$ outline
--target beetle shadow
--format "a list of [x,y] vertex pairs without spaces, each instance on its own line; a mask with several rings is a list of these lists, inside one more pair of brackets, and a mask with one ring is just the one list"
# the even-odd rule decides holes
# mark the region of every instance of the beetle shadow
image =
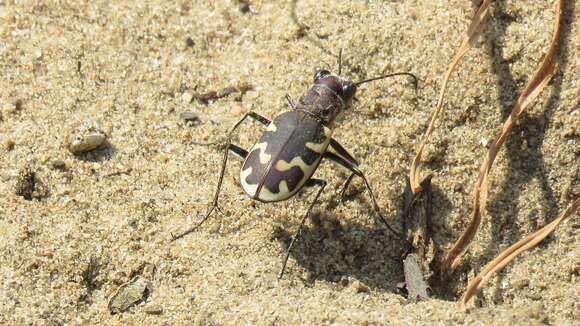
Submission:
[[[309,272],[308,276],[303,281],[307,284],[313,284],[317,279],[333,283],[341,283],[349,278],[353,278],[362,282],[371,288],[376,288],[395,292],[397,289],[396,285],[403,280],[403,270],[401,257],[403,250],[399,239],[394,238],[385,228],[373,228],[357,223],[347,225],[333,217],[334,213],[320,212],[312,215],[309,223],[303,227],[300,237],[295,244],[290,256],[286,273],[291,274],[296,274],[297,265]],[[281,244],[282,249],[286,250],[293,234],[286,230],[282,230],[275,237]]]
[[[505,145],[507,162],[506,175],[497,187],[497,193],[490,198],[487,210],[490,216],[492,244],[472,262],[474,266],[484,266],[486,257],[498,255],[498,244],[512,244],[522,238],[523,234],[516,217],[521,214],[517,204],[524,193],[525,186],[537,179],[542,196],[537,206],[542,207],[542,211],[535,210],[524,219],[531,224],[532,230],[546,224],[546,220],[557,215],[558,201],[550,184],[542,149],[545,136],[555,111],[561,103],[562,79],[562,72],[565,71],[570,53],[568,45],[575,4],[572,0],[563,11],[559,54],[561,65],[559,71],[551,81],[551,87],[546,90],[550,95],[540,114],[530,115],[525,113],[520,117],[519,122],[509,135]],[[486,34],[490,45],[489,49],[492,73],[497,76],[497,82],[500,86],[498,98],[503,122],[509,116],[526,82],[531,78],[531,73],[520,79],[516,79],[512,73],[511,63],[518,60],[521,54],[520,52],[509,58],[504,50],[504,45],[507,40],[508,29],[511,23],[524,19],[510,15],[503,2],[497,2],[494,16],[489,21]],[[494,301],[497,305],[503,303],[502,277],[496,279]]]
[[[309,275],[305,282],[312,283],[316,280],[322,280],[333,283],[341,283],[350,277],[359,280],[370,287],[398,293],[402,293],[398,286],[404,279],[402,260],[402,256],[406,248],[400,239],[394,235],[379,222],[373,222],[369,226],[358,223],[346,223],[338,219],[333,211],[341,204],[337,203],[338,198],[332,198],[325,209],[312,214],[310,219],[303,228],[301,235],[291,253],[292,260],[288,264],[288,273],[292,270],[293,261],[304,269],[308,271]],[[432,185],[431,196],[434,207],[430,210],[435,234],[432,234],[435,242],[446,242],[442,238],[451,238],[451,233],[446,226],[446,221],[452,205],[441,189]],[[346,200],[355,202],[363,218],[375,220],[373,216],[374,211],[363,185],[352,186]],[[295,228],[291,231],[279,229],[273,237],[279,241],[283,250],[287,249]],[[404,211],[403,202],[392,215],[398,218],[387,218],[392,227],[398,230],[402,230]],[[400,200],[400,194],[393,191],[390,195],[392,200]]]

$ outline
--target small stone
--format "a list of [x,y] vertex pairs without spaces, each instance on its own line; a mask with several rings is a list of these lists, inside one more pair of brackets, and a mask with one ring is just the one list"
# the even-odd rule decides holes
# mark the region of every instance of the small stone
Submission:
[[157,156],[157,157],[160,162],[165,163],[169,161],[169,156],[165,154],[162,153]]
[[486,138],[482,137],[479,142],[483,147],[487,147],[489,142]]
[[250,4],[248,0],[239,0],[239,7],[238,7],[240,12],[244,14],[249,13],[250,11]]
[[232,94],[240,91],[237,87],[233,86],[229,86],[229,87],[224,88],[220,94],[219,93],[219,97],[226,97]]
[[26,168],[19,174],[17,182],[15,188],[15,194],[22,197],[27,200],[32,200],[33,196],[36,186],[36,175],[34,171],[30,168]]
[[145,306],[143,310],[146,314],[156,315],[160,315],[162,314],[164,310],[162,306],[160,305],[155,304],[151,304],[146,306]]
[[366,293],[370,292],[370,288],[365,284],[359,281],[360,280],[355,280],[353,281],[351,286],[355,293]]
[[182,121],[187,125],[194,125],[198,124],[200,120],[196,114],[190,111],[184,111],[186,112],[181,112],[179,116]]
[[63,171],[66,170],[66,164],[63,160],[57,159],[56,160],[52,160],[50,163],[51,168],[54,170],[59,170]]
[[33,54],[35,58],[36,59],[40,59],[42,57],[43,53],[41,49],[35,49],[33,52]]
[[253,101],[257,99],[259,95],[260,94],[256,91],[252,90],[248,90],[245,94],[245,99],[251,101]]
[[108,305],[109,311],[114,314],[126,311],[131,307],[145,301],[149,295],[151,290],[149,282],[144,278],[140,276],[136,276],[130,281],[120,286],[116,292],[111,298]]
[[90,151],[99,147],[104,144],[107,137],[105,132],[93,126],[84,125],[73,133],[69,137],[66,143],[67,147],[71,153],[75,154],[75,155]]
[[8,114],[11,114],[16,112],[17,110],[17,108],[15,104],[9,103],[4,105],[3,104],[2,111]]
[[205,105],[212,103],[218,99],[219,99],[218,93],[215,91],[211,91],[204,93],[195,95],[194,98],[195,98],[201,103]]
[[150,279],[154,277],[155,271],[155,265],[151,263],[148,263],[144,266],[142,275],[145,277]]
[[182,95],[182,101],[187,104],[191,103],[193,99],[194,95],[190,92],[184,92]]
[[531,299],[535,301],[538,301],[542,299],[542,295],[541,294],[536,292],[533,292],[526,295],[526,296]]
[[246,113],[247,111],[247,110],[240,106],[235,106],[234,108],[230,110],[230,114],[235,117],[239,117]]
[[54,254],[50,249],[43,249],[45,250],[41,250],[39,253],[40,256],[48,258],[53,258]]
[[513,283],[513,287],[520,290],[524,288],[529,286],[529,280],[527,279],[521,279],[519,280],[518,280]]
[[36,176],[36,172],[29,167],[22,170],[18,176],[18,179],[15,186],[15,194],[22,197],[27,200],[38,199],[45,198],[48,194],[48,190]]
[[193,48],[195,45],[195,41],[190,37],[189,36],[186,40],[186,46],[190,48]]
[[16,144],[14,140],[10,139],[6,140],[5,144],[4,144],[6,151],[12,151],[15,147]]

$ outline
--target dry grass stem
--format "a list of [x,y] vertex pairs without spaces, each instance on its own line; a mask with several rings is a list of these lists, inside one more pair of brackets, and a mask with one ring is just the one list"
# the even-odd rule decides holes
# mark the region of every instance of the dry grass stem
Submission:
[[489,173],[499,150],[507,138],[508,134],[523,111],[527,108],[546,86],[554,73],[557,57],[558,44],[561,28],[561,15],[565,4],[565,0],[561,0],[557,6],[555,22],[555,27],[549,49],[538,69],[525,87],[510,115],[505,122],[498,137],[491,145],[486,158],[481,167],[479,175],[474,191],[473,197],[474,207],[471,222],[447,254],[443,262],[442,269],[442,276],[450,275],[458,265],[461,257],[466,250],[477,231],[486,205],[488,190]]
[[463,296],[460,302],[461,308],[465,309],[466,305],[470,300],[484,285],[491,276],[496,272],[500,270],[517,257],[521,253],[536,246],[555,230],[556,227],[563,221],[575,212],[580,207],[580,197],[577,197],[573,203],[560,216],[550,223],[532,234],[519,241],[504,251],[484,268],[468,285],[466,293]]
[[491,0],[484,0],[484,1],[476,13],[469,28],[466,36],[463,40],[444,75],[443,82],[440,92],[437,104],[434,110],[427,130],[424,135],[418,148],[417,153],[412,162],[410,170],[410,177],[411,187],[414,193],[420,192],[422,190],[420,184],[421,179],[420,172],[420,163],[423,149],[433,129],[438,116],[441,111],[446,88],[452,72],[454,71],[462,57],[466,54],[476,40],[482,30],[488,15]]

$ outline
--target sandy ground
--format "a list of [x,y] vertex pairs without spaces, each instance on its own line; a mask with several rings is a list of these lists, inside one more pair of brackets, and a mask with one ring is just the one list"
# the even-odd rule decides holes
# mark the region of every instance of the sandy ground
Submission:
[[[286,275],[280,282],[276,279],[289,237],[295,230],[313,192],[308,189],[291,201],[274,204],[257,204],[245,196],[238,183],[239,160],[230,159],[220,202],[222,214],[216,214],[199,231],[171,244],[170,235],[186,228],[203,214],[212,198],[223,154],[218,146],[194,146],[191,141],[218,142],[245,111],[254,110],[270,118],[288,109],[284,96],[286,91],[297,98],[311,83],[314,70],[321,67],[336,71],[338,49],[344,48],[344,75],[356,80],[397,71],[411,71],[421,79],[418,94],[404,78],[394,78],[361,87],[356,104],[340,117],[334,136],[358,158],[377,195],[382,211],[397,229],[401,224],[401,193],[415,148],[436,100],[442,74],[466,30],[479,1],[251,1],[248,6],[235,1],[197,1],[174,3],[162,1],[45,1],[0,1],[0,276],[0,323],[13,325],[120,324],[432,324],[579,324],[580,315],[580,236],[577,216],[567,221],[542,245],[521,257],[492,280],[468,312],[459,311],[455,303],[469,279],[502,249],[556,217],[579,192],[579,124],[580,62],[576,51],[580,46],[577,5],[571,0],[565,20],[560,71],[517,128],[496,160],[487,214],[463,265],[440,298],[420,303],[409,303],[396,286],[402,281],[401,244],[372,219],[372,205],[358,181],[345,204],[337,205],[339,186],[349,173],[327,162],[316,173],[330,182],[290,259]],[[444,113],[425,155],[425,167],[434,174],[434,238],[442,249],[448,248],[467,222],[471,207],[470,196],[483,155],[548,46],[553,26],[553,1],[536,1],[532,7],[516,1],[495,3],[485,32],[451,82]],[[124,312],[112,315],[108,310],[109,298],[135,275],[150,283],[146,300]],[[106,147],[76,156],[67,151],[66,138],[84,123],[97,126],[109,135]],[[16,194],[19,174],[29,167],[39,183],[31,201]],[[203,103],[195,95],[248,84],[252,90]],[[263,128],[247,122],[235,137],[235,142],[249,148]],[[179,115],[190,110],[200,121],[185,125]]]

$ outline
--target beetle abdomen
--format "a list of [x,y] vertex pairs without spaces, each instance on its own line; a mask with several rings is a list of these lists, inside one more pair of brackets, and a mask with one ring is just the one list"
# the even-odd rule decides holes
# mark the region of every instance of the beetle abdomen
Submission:
[[265,202],[271,202],[284,200],[293,196],[313,174],[330,142],[332,131],[309,115],[301,111],[289,111],[280,115],[273,120],[265,132],[250,151],[241,169],[240,178],[243,189],[253,198]]

